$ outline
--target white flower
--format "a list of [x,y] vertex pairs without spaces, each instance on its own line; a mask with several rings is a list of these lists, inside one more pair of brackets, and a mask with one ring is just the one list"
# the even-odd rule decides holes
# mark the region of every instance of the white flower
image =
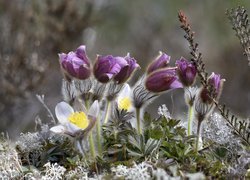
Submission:
[[93,128],[89,126],[94,125],[93,121],[95,121],[99,113],[99,104],[97,100],[91,105],[91,106],[88,112],[89,113],[87,113],[83,111],[74,111],[74,110],[69,104],[65,102],[61,102],[56,105],[55,109],[55,113],[58,120],[60,124],[49,129],[53,132],[58,133],[65,133],[71,135],[73,135],[80,130],[85,130],[88,128]]
[[117,100],[118,107],[119,109],[123,109],[127,111],[133,111],[133,105],[131,95],[132,92],[130,86],[126,83],[124,86],[124,87],[119,94]]

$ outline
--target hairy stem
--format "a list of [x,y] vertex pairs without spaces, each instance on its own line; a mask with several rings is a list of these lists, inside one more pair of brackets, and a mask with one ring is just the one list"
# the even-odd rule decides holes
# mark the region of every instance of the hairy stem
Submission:
[[92,158],[95,159],[96,155],[95,154],[95,147],[93,137],[92,130],[89,135],[89,136],[90,150]]
[[89,100],[87,99],[83,102],[85,102],[85,106],[88,111],[89,109]]
[[196,144],[195,151],[198,152],[199,148],[199,140],[201,136],[200,137],[201,133],[201,125],[202,121],[198,120],[197,131],[197,135]]
[[189,137],[192,133],[192,124],[194,116],[194,109],[193,105],[191,106],[189,106],[188,113],[188,135]]
[[136,113],[137,125],[137,129],[139,134],[142,134],[141,124],[140,117],[140,108],[136,108]]
[[107,100],[106,110],[105,114],[104,123],[105,125],[108,121],[108,120],[110,113],[111,101]]
[[102,151],[101,136],[101,129],[100,118],[98,114],[96,125],[97,137],[97,141],[98,153],[101,157]]
[[84,150],[83,146],[82,139],[77,140],[75,142],[76,146],[81,154],[84,156],[85,154],[84,155]]

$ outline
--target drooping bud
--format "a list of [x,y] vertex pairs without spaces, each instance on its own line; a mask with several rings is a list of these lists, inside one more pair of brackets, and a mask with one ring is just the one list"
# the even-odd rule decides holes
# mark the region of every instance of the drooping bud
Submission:
[[89,78],[91,73],[89,60],[86,54],[86,46],[82,45],[80,47],[79,46],[75,52],[69,52],[68,54],[62,53],[59,54],[60,63],[63,70],[66,74],[66,77],[68,74],[68,76],[83,80]]
[[177,71],[178,76],[183,85],[187,87],[190,86],[192,86],[195,81],[197,72],[196,66],[192,63],[182,57],[181,59],[176,61]]
[[165,68],[156,71],[148,75],[148,76],[146,79],[145,85],[148,90],[156,93],[165,91],[173,89],[181,88],[183,87],[181,83],[180,83],[176,74],[176,68]]
[[205,88],[204,86],[200,93],[200,97],[203,102],[206,103],[211,103],[213,98],[217,100],[218,100],[221,94],[223,87],[223,86],[225,79],[221,79],[220,74],[216,74],[213,72],[208,79],[208,84],[210,85],[210,89],[208,90],[209,87]]
[[150,63],[147,70],[147,74],[148,74],[159,69],[163,68],[168,67],[170,60],[170,56],[169,56],[166,54],[160,51],[159,54],[151,64]]

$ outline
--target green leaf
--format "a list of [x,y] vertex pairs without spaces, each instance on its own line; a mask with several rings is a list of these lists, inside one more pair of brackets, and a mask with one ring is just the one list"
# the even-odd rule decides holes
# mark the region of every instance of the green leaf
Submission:
[[164,134],[163,128],[160,126],[156,126],[156,127],[150,130],[150,137],[154,139],[158,139],[158,140],[162,138],[163,138]]
[[130,156],[137,157],[139,158],[143,156],[143,154],[138,152],[136,152],[132,150],[131,151],[128,147],[127,150],[128,151]]
[[155,140],[150,138],[147,142],[145,148],[145,155],[147,155],[152,154],[157,148],[158,150],[159,144],[160,146],[160,141],[159,140]]
[[172,128],[179,124],[180,120],[169,119],[168,124],[169,127]]
[[144,125],[145,127],[149,127],[150,126],[152,122],[151,115],[147,112],[145,112],[144,115],[143,120],[144,118]]
[[224,147],[217,147],[217,149],[216,147],[214,151],[215,153],[219,158],[223,159],[227,156],[228,152],[228,150]]

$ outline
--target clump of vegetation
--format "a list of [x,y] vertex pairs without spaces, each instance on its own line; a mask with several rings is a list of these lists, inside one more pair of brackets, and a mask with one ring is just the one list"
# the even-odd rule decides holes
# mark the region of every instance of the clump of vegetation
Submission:
[[[55,118],[45,104],[43,96],[38,96],[39,101],[46,107],[51,118],[51,123],[47,125],[42,124],[37,132],[22,134],[13,148],[6,139],[2,139],[3,142],[0,147],[1,165],[0,176],[10,178],[61,179],[80,179],[85,178],[102,179],[160,179],[183,178],[197,179],[216,178],[220,179],[235,178],[249,178],[250,141],[249,122],[238,118],[227,110],[225,105],[221,106],[219,100],[223,87],[224,80],[218,73],[212,73],[209,77],[202,59],[202,55],[198,50],[198,45],[194,39],[194,34],[184,13],[180,12],[179,19],[189,45],[192,57],[189,61],[183,57],[177,60],[174,67],[170,67],[170,56],[162,52],[150,63],[144,75],[132,86],[127,83],[134,73],[140,66],[137,62],[129,53],[125,56],[97,55],[96,61],[92,64],[86,52],[86,46],[81,45],[74,51],[59,54],[59,61],[63,76],[62,87],[63,101],[58,103],[55,108]],[[164,105],[158,108],[158,117],[154,118],[144,110],[162,94],[177,89],[183,89],[185,101],[188,109],[188,119],[180,120],[173,118]],[[243,23],[244,30],[249,29],[249,24]],[[244,20],[245,21],[247,12],[243,11]],[[200,81],[199,87],[195,86],[196,81]],[[240,22],[235,30],[240,30]],[[235,18],[231,11],[230,18]],[[236,12],[243,10],[239,7]],[[243,43],[245,50],[247,45]]]

